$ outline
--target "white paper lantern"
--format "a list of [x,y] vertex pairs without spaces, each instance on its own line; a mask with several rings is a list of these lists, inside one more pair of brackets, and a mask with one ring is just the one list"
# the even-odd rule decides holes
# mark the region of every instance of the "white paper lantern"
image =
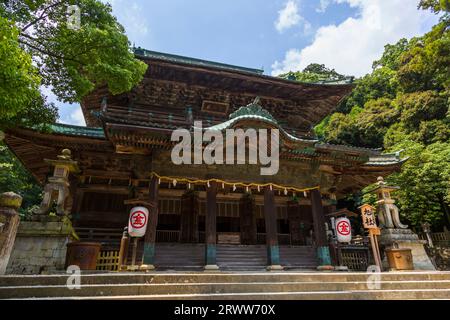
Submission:
[[128,232],[131,237],[141,237],[145,235],[148,222],[149,212],[147,208],[140,206],[139,207],[135,207],[131,209],[130,214],[128,226]]
[[350,242],[352,238],[351,225],[350,221],[349,219],[345,217],[340,217],[342,218],[337,218],[335,222],[335,228],[338,242],[346,242],[346,243]]

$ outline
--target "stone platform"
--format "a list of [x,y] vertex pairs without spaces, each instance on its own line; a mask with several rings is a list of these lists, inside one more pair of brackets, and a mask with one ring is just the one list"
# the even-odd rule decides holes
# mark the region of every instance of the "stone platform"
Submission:
[[0,276],[0,299],[150,299],[154,300],[169,299],[211,300],[220,299],[233,300],[274,299],[297,300],[351,300],[408,299],[450,299],[450,272],[405,272],[369,273],[303,272],[285,272],[185,272],[113,273],[105,274],[98,273],[81,275],[80,289],[69,289],[66,285],[69,275],[27,276]]

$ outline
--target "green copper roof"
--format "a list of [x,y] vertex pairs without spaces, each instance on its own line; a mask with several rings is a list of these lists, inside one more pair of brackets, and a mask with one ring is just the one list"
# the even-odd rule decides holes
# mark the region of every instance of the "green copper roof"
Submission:
[[194,58],[164,53],[152,51],[141,48],[134,48],[135,55],[140,57],[157,59],[162,60],[166,60],[171,62],[189,64],[198,66],[211,67],[251,73],[262,75],[265,70],[244,67],[233,65],[216,62]]
[[87,127],[71,125],[63,124],[59,123],[55,123],[50,126],[52,133],[62,134],[76,136],[81,136],[97,138],[105,138],[105,134],[104,133],[103,128],[99,128]]
[[230,128],[235,124],[243,120],[256,120],[264,122],[274,126],[278,128],[281,134],[285,135],[289,140],[296,142],[310,143],[314,143],[318,141],[314,139],[305,139],[296,137],[290,134],[282,128],[273,116],[265,109],[260,105],[260,100],[258,96],[254,101],[246,106],[241,107],[230,115],[229,120],[219,124],[209,127],[202,129],[205,130],[209,130],[222,131],[226,129]]

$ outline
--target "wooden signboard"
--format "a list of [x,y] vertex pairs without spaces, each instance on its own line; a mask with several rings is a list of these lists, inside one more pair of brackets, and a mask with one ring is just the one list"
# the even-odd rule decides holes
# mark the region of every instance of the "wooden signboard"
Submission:
[[379,268],[382,272],[382,265],[377,236],[381,234],[380,230],[376,224],[375,213],[375,208],[368,204],[364,204],[358,208],[361,210],[363,225],[365,229],[368,229],[369,233],[369,237],[372,249],[373,256],[376,264]]
[[358,208],[361,210],[363,226],[366,229],[378,228],[376,223],[375,214],[375,208],[368,204],[365,204]]

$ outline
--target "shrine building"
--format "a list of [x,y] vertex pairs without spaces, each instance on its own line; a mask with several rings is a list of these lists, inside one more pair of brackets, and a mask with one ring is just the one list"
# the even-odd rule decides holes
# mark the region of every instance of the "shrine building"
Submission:
[[[379,150],[324,143],[317,139],[313,127],[332,112],[353,87],[350,81],[318,83],[303,83],[266,75],[260,70],[139,49],[135,49],[135,56],[149,65],[141,83],[128,93],[111,95],[106,88],[99,88],[84,99],[81,105],[87,127],[54,123],[49,130],[42,131],[25,128],[11,128],[5,132],[5,141],[14,154],[43,186],[54,173],[50,160],[57,159],[63,149],[70,149],[73,168],[69,176],[68,195],[58,213],[68,214],[77,233],[82,240],[100,242],[103,248],[118,250],[123,229],[128,225],[130,209],[137,205],[146,206],[150,212],[145,236],[138,241],[137,262],[161,269],[189,269],[218,268],[222,270],[265,268],[290,268],[311,269],[332,265],[327,234],[327,216],[336,212],[337,199],[360,190],[377,179],[400,169],[404,160],[397,154],[383,154]],[[279,171],[273,175],[260,175],[260,166],[252,164],[173,164],[170,153],[176,142],[170,140],[172,131],[182,128],[193,131],[194,121],[202,121],[204,127],[223,132],[228,129],[279,129]]]

